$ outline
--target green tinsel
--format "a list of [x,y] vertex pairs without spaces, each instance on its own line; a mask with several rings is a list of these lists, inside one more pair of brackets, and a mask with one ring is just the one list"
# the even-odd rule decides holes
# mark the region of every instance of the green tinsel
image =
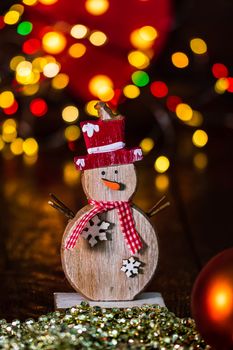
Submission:
[[8,323],[4,320],[0,320],[0,349],[11,349],[15,350],[28,349],[36,350],[37,349],[64,349],[68,350],[73,349],[151,349],[169,350],[167,349],[209,349],[196,330],[194,321],[190,318],[183,319],[176,317],[174,313],[170,312],[166,308],[155,305],[145,305],[141,307],[136,307],[124,309],[113,308],[111,309],[106,309],[98,307],[90,307],[88,303],[82,302],[80,306],[73,307],[63,312],[56,311],[39,317],[37,321],[29,319],[24,322],[17,320]]

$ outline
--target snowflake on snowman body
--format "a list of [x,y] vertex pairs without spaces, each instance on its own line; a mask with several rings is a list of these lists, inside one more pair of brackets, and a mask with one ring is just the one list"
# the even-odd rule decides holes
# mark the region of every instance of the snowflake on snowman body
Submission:
[[123,262],[121,269],[121,271],[125,272],[126,276],[129,277],[134,277],[139,273],[139,269],[142,264],[143,263],[133,257],[128,258],[130,259],[124,259]]
[[93,247],[98,243],[98,240],[101,241],[107,240],[107,235],[109,228],[110,230],[111,223],[101,220],[97,215],[90,219],[83,231],[81,235],[84,239],[88,240],[89,244]]

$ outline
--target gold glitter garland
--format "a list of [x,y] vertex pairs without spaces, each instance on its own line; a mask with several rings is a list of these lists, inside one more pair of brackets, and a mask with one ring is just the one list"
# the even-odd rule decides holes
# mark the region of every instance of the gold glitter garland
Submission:
[[6,320],[0,320],[0,349],[11,350],[29,349],[33,350],[44,349],[50,350],[55,349],[63,349],[67,350],[82,349],[156,349],[164,350],[175,349],[181,350],[192,349],[211,349],[204,342],[196,330],[194,320],[190,318],[183,319],[176,317],[174,313],[168,311],[168,309],[157,305],[145,305],[141,307],[136,307],[124,309],[113,308],[111,309],[106,309],[98,307],[90,307],[88,303],[82,302],[80,306],[74,307],[63,312],[54,312],[39,317],[37,321],[29,319],[24,322],[17,320],[7,323]]

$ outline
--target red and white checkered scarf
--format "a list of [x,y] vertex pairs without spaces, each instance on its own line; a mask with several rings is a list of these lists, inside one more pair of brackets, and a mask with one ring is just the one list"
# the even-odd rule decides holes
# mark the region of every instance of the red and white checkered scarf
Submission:
[[65,244],[65,249],[74,248],[76,242],[89,220],[97,214],[103,212],[114,209],[116,208],[118,213],[122,233],[129,248],[132,254],[137,253],[142,247],[142,242],[136,230],[132,213],[130,202],[126,201],[103,201],[89,200],[88,203],[95,207],[82,216],[80,221],[75,225],[71,234],[68,238]]

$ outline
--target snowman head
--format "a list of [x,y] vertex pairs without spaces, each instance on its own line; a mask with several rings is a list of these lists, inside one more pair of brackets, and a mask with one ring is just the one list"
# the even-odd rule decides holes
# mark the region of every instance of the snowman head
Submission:
[[116,165],[103,167],[92,169],[84,170],[82,178],[82,184],[85,192],[88,198],[99,201],[128,201],[132,196],[135,191],[137,183],[137,179],[134,164],[125,164],[123,165]]

